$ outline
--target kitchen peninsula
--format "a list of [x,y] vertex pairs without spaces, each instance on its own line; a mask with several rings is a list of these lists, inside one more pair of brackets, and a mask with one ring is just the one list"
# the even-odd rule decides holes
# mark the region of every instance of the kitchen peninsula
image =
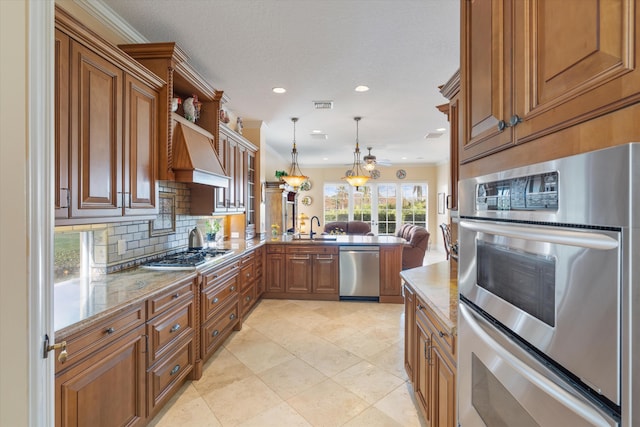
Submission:
[[404,239],[392,236],[330,235],[321,235],[316,237],[283,235],[266,240],[266,254],[265,289],[264,298],[329,300],[339,300],[340,248],[372,247],[379,251],[379,303],[403,303],[400,276]]

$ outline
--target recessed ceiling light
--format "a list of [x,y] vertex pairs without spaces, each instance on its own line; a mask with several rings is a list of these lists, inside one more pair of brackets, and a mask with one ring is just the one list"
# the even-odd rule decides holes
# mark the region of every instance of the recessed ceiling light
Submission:
[[357,92],[365,92],[370,90],[370,88],[368,86],[364,85],[360,85],[355,88],[356,93]]
[[437,128],[436,131],[441,132],[447,131],[446,130],[446,128]]
[[272,88],[272,91],[277,94],[282,94],[286,92],[286,89],[282,87],[276,87]]
[[315,129],[317,130],[312,130],[312,133],[322,133],[322,131],[320,130]]
[[324,157],[323,160],[325,161],[330,160],[326,157]]
[[400,158],[403,160],[406,160],[407,158],[408,157],[404,156]]

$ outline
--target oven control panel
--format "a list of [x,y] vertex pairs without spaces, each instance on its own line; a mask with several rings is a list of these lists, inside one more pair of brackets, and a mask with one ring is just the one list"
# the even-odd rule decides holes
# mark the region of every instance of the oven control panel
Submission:
[[477,211],[517,210],[540,211],[558,211],[558,172],[553,172],[537,174],[477,184],[476,189],[475,202]]

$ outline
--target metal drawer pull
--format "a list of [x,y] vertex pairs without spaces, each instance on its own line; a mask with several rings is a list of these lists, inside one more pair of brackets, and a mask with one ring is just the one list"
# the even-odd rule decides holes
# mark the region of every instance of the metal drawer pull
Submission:
[[246,296],[245,301],[250,301],[251,297],[250,296]]
[[218,331],[217,329],[213,331],[212,336],[215,337],[218,335],[219,335],[219,329]]
[[105,330],[106,335],[107,334],[111,334],[115,332],[115,329],[113,327],[109,327],[109,328]]
[[445,336],[446,335],[443,331],[439,331],[439,335],[441,338]]
[[181,327],[182,326],[178,323],[179,324],[175,324],[172,328],[171,326],[170,333],[172,333],[178,331]]
[[236,290],[236,286],[231,286],[230,289],[231,291],[235,291]]
[[170,375],[172,376],[177,373],[180,369],[181,368],[179,364],[177,365],[175,365],[173,369],[170,371]]
[[234,320],[236,317],[237,316],[233,313],[228,317],[232,320]]
[[212,301],[213,304],[220,302],[219,301],[218,297],[214,297]]
[[178,293],[177,293],[173,295],[172,298],[172,299],[176,299],[179,298],[180,294]]

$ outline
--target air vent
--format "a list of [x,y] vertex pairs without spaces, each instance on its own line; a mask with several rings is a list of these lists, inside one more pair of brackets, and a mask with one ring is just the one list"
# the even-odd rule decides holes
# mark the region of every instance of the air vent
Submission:
[[328,139],[328,135],[323,133],[312,133],[311,132],[310,137],[312,140],[326,140]]
[[325,101],[313,101],[314,107],[316,109],[332,109],[333,107],[333,101],[323,100]]
[[427,139],[434,139],[438,138],[443,135],[443,133],[433,132],[429,132],[431,133],[427,133],[424,138]]

